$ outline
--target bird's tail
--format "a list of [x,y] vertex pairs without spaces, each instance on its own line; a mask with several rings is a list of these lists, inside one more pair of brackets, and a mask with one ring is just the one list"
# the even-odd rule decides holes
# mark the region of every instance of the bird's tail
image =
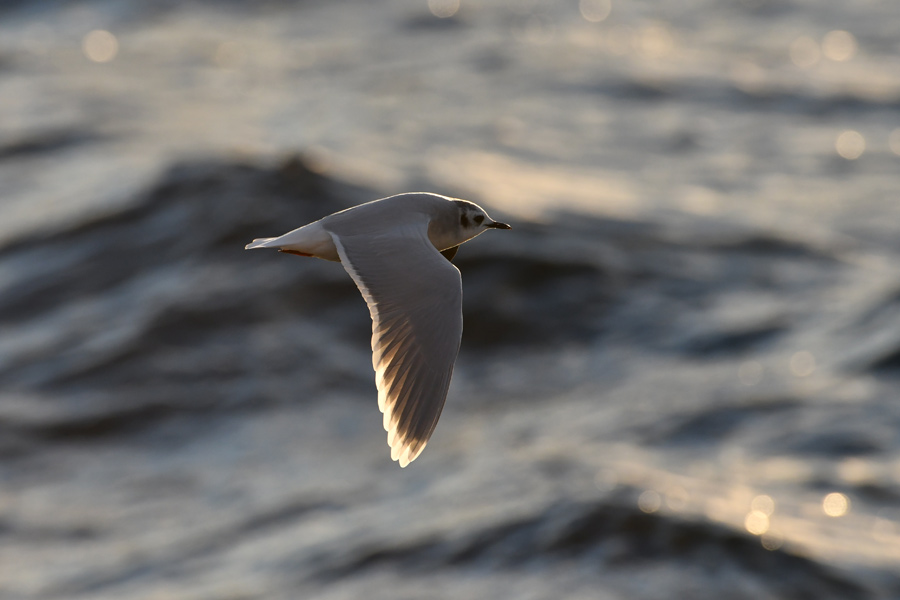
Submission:
[[264,248],[271,247],[268,243],[278,238],[257,238],[250,243],[245,246],[245,249]]

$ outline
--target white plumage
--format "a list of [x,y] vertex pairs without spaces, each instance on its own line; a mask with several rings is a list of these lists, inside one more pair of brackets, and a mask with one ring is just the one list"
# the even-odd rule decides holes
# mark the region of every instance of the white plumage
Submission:
[[379,408],[382,412],[392,459],[405,467],[422,452],[435,428],[446,398],[462,332],[462,289],[460,273],[450,261],[459,245],[490,228],[509,229],[509,225],[491,220],[484,210],[473,203],[428,193],[408,193],[377,200],[339,212],[278,237],[253,240],[246,248],[276,248],[284,252],[341,262],[358,287],[369,308],[373,324],[372,347]]

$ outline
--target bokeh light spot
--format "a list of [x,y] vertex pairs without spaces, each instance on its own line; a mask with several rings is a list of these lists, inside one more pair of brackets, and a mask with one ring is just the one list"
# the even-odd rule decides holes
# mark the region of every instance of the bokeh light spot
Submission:
[[744,525],[746,530],[753,535],[761,535],[767,532],[769,528],[769,516],[762,512],[757,510],[752,510],[746,515]]
[[753,498],[751,502],[751,510],[755,512],[759,512],[767,516],[771,516],[775,509],[775,502],[770,496],[763,494],[764,495],[759,495]]
[[896,128],[889,135],[889,146],[892,152],[900,157],[900,128]]
[[858,47],[855,37],[847,31],[839,30],[828,32],[824,37],[822,43],[822,52],[828,59],[839,62],[851,60],[855,55]]
[[646,513],[653,513],[659,510],[661,506],[661,497],[658,492],[651,490],[646,490],[638,497],[638,506],[640,510]]
[[864,137],[859,132],[852,130],[848,130],[839,134],[835,142],[835,149],[840,156],[848,160],[856,160],[864,153],[866,145]]
[[791,60],[796,66],[804,69],[813,67],[820,61],[820,51],[819,46],[816,41],[811,38],[806,36],[802,36],[794,41],[790,46],[789,52]]
[[816,369],[816,361],[814,356],[808,351],[801,351],[794,354],[791,358],[789,363],[792,374],[798,377],[806,377],[812,374]]
[[86,35],[82,41],[82,49],[86,57],[93,62],[100,63],[104,63],[112,61],[118,53],[119,47],[118,41],[114,35],[108,31],[102,30],[93,30]]
[[666,504],[670,510],[678,512],[685,510],[690,500],[690,494],[682,487],[676,485],[666,491]]
[[449,18],[454,16],[458,11],[460,7],[460,0],[428,0],[428,5],[429,9],[433,15],[439,18]]
[[840,517],[844,515],[849,511],[850,503],[848,498],[843,494],[837,492],[833,492],[826,495],[823,500],[822,507],[825,514],[832,517]]
[[773,551],[780,549],[784,542],[783,536],[780,533],[770,530],[761,536],[761,544],[766,550]]
[[610,15],[612,7],[611,0],[580,0],[579,6],[581,14],[585,20],[595,23],[602,22]]

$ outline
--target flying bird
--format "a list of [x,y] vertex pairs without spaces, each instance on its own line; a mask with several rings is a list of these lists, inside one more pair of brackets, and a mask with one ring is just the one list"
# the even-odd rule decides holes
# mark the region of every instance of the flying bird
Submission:
[[278,237],[254,239],[245,249],[274,248],[282,252],[340,262],[356,284],[368,306],[373,323],[371,343],[378,399],[392,459],[405,467],[422,452],[435,428],[446,398],[462,335],[462,288],[460,272],[451,262],[461,244],[490,229],[511,229],[510,225],[492,220],[484,209],[471,202],[430,193],[404,193],[366,203],[330,215]]

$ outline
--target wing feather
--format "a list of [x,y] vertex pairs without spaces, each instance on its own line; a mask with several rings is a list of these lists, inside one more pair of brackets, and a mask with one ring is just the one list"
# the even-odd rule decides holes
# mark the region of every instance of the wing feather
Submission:
[[342,263],[357,285],[369,308],[373,323],[372,348],[378,398],[392,458],[404,468],[421,453],[433,432],[445,402],[462,333],[462,291],[459,271],[429,242],[426,222],[406,224],[376,236],[355,230],[342,231],[339,223],[327,228],[333,239]]

